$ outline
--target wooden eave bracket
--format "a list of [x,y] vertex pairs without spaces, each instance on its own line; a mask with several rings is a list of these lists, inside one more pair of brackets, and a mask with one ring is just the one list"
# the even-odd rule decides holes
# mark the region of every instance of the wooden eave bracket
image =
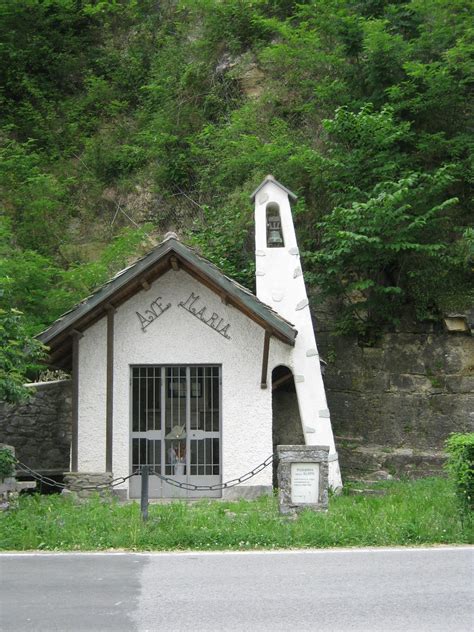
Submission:
[[267,381],[268,363],[270,343],[271,333],[270,331],[266,330],[265,333],[263,350],[262,365],[261,382],[260,386],[262,390],[267,388]]

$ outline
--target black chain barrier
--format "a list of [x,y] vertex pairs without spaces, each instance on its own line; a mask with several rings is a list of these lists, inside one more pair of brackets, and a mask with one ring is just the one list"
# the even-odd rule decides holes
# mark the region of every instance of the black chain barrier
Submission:
[[147,466],[142,467],[148,467],[148,471],[150,475],[155,475],[163,481],[175,487],[181,488],[190,491],[216,491],[231,488],[249,480],[271,465],[276,455],[272,454],[254,469],[239,477],[225,482],[212,485],[198,485],[190,483],[176,481],[175,479],[163,475],[159,473],[154,469]]
[[[150,466],[146,465],[136,470],[126,477],[119,477],[105,483],[101,483],[93,486],[87,486],[81,487],[81,490],[98,491],[108,488],[112,488],[122,484],[134,476],[141,475],[144,468],[147,468],[148,474],[156,476],[169,485],[189,491],[215,491],[232,488],[249,480],[271,465],[276,455],[272,454],[260,464],[250,471],[239,477],[225,482],[212,485],[200,485],[184,482],[180,482],[172,478],[162,475]],[[16,465],[24,472],[36,480],[49,486],[64,489],[68,488],[67,484],[56,481],[33,470],[25,464],[16,459]]]
[[[16,465],[20,467],[18,468],[36,480],[49,486],[64,489],[68,488],[67,484],[56,481],[33,470],[23,463],[16,459]],[[122,484],[132,477],[140,474],[140,470],[137,470],[128,476],[124,477],[118,477],[108,482],[102,483],[92,486],[87,486],[81,487],[81,490],[94,491],[99,491],[108,488],[112,488]]]

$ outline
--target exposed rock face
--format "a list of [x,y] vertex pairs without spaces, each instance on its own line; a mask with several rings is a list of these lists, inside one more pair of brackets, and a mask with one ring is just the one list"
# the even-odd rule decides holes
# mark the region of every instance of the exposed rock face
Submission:
[[243,93],[250,98],[258,98],[263,92],[263,88],[265,75],[258,67],[255,63],[249,64],[240,77],[240,83]]
[[361,347],[354,338],[331,337],[333,323],[330,313],[319,309],[314,315],[320,354],[329,362],[324,377],[330,411],[343,473],[347,477],[359,478],[363,475],[375,479],[401,475],[416,476],[439,473],[443,462],[443,442],[451,432],[471,432],[474,428],[474,337],[466,335],[405,326],[404,331],[384,335],[375,347]]
[[265,75],[256,62],[255,58],[251,55],[245,54],[235,57],[225,54],[221,59],[215,70],[217,74],[221,74],[230,72],[232,77],[237,80],[242,92],[247,98],[252,99],[260,97],[264,90],[264,85]]
[[62,472],[69,469],[69,461],[71,434],[72,405],[71,394],[71,382],[67,380],[28,385],[36,391],[29,402],[16,406],[0,403],[0,441],[14,446],[17,458],[34,470],[56,470]]

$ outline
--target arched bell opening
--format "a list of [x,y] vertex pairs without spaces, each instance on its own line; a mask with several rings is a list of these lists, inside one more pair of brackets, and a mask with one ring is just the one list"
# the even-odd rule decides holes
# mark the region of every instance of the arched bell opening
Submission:
[[284,247],[284,237],[281,223],[280,208],[278,204],[271,201],[266,207],[267,244],[267,248],[277,248]]
[[[301,421],[294,379],[292,371],[287,366],[279,365],[272,370],[272,430],[273,450],[275,454],[278,445],[304,445],[305,441]],[[278,463],[275,458],[273,465],[273,485],[276,489],[278,485],[277,474]]]

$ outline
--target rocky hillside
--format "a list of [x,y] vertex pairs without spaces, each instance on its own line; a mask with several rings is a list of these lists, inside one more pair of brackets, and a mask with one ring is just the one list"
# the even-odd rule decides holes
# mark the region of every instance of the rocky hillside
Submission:
[[393,327],[407,311],[420,321],[437,320],[443,312],[463,309],[473,303],[474,234],[469,199],[472,174],[469,163],[472,117],[472,3],[467,0],[194,0],[190,2],[175,0],[0,0],[0,67],[4,78],[0,101],[0,192],[3,209],[0,228],[0,272],[3,307],[22,310],[27,331],[34,333],[173,228],[236,279],[252,285],[252,209],[247,194],[270,172],[300,196],[294,210],[309,283],[339,303],[337,331],[355,333],[369,342]]

